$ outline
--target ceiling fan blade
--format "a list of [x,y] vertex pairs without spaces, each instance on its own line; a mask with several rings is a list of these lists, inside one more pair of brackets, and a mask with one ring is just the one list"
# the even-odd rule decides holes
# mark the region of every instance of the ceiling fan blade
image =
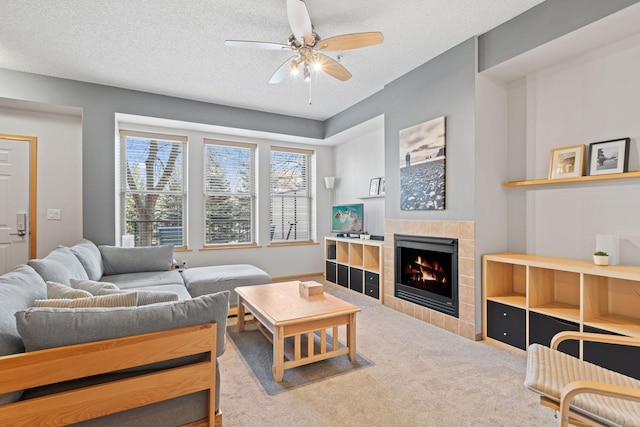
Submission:
[[347,69],[335,60],[323,54],[317,53],[315,56],[317,61],[321,64],[323,71],[335,78],[342,81],[345,81],[350,79],[352,75]]
[[264,50],[292,50],[292,46],[282,44],[267,42],[254,41],[234,40],[227,40],[223,43],[227,46],[233,47],[248,48],[252,48]]
[[311,21],[306,5],[303,0],[287,0],[287,13],[290,26],[294,35],[299,42],[305,42],[305,44],[310,44],[314,40]]
[[365,32],[361,33],[345,34],[324,39],[317,43],[316,49],[327,51],[338,51],[362,48],[382,43],[383,41],[383,34],[380,32]]
[[291,74],[292,65],[292,61],[297,57],[295,56],[289,58],[276,70],[272,76],[269,81],[270,84],[276,84],[282,81]]

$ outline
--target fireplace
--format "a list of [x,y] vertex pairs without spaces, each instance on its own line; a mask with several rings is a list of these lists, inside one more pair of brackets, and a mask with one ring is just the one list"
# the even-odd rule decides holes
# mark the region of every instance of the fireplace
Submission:
[[458,318],[458,240],[450,238],[402,235],[395,234],[394,238],[395,256],[395,287],[394,296],[399,298],[440,312]]

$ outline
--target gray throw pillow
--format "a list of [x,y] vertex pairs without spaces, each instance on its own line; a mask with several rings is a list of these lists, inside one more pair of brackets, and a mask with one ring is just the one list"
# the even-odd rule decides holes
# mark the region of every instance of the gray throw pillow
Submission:
[[[10,272],[0,276],[0,356],[20,353],[24,351],[24,346],[17,329],[14,313],[32,306],[34,300],[47,297],[46,283],[34,269],[26,265],[20,265]],[[10,393],[0,394],[0,405],[18,401],[22,394],[22,390]]]
[[72,252],[78,259],[84,268],[90,280],[99,280],[103,274],[102,256],[97,246],[90,240],[83,239],[81,242],[75,245],[70,248]]
[[139,272],[160,271],[166,271],[171,270],[173,258],[173,245],[152,246],[128,248],[104,245],[100,245],[99,249],[102,255],[104,271],[103,275],[113,275]]
[[45,281],[52,281],[66,285],[70,285],[70,278],[83,279],[88,279],[87,273],[78,259],[69,248],[62,246],[58,246],[55,250],[51,251],[44,259],[33,259],[28,261],[28,265],[32,267]]
[[32,351],[152,332],[213,322],[217,322],[217,356],[222,355],[225,349],[229,291],[201,296],[193,299],[169,303],[132,307],[102,308],[81,308],[77,309],[61,308],[35,307],[15,312],[17,328],[27,351]]
[[90,280],[70,279],[70,286],[75,289],[83,290],[88,292],[92,295],[99,295],[102,290],[107,289],[116,290],[120,290],[115,284],[106,282],[101,282]]
[[47,289],[47,299],[67,299],[84,298],[93,296],[92,294],[84,290],[78,289],[74,289],[68,286],[63,285],[52,281],[46,281]]

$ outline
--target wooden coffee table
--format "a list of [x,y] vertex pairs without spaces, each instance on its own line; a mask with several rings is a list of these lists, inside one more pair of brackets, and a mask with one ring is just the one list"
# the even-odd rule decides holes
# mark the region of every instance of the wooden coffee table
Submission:
[[[239,287],[234,289],[238,295],[238,313],[237,324],[238,332],[243,332],[245,325],[244,305],[259,323],[259,328],[273,344],[274,376],[276,382],[282,381],[284,370],[346,354],[353,363],[356,359],[356,314],[361,308],[326,293],[307,297],[301,296],[299,292],[299,281]],[[346,346],[339,348],[339,326],[346,326]],[[327,329],[332,330],[332,341],[327,343]]]

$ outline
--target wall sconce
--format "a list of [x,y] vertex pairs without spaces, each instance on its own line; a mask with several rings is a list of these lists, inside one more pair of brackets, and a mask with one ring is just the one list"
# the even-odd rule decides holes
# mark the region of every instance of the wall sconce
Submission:
[[330,190],[334,188],[335,181],[335,177],[326,177],[324,178],[325,182],[325,185],[326,189]]

